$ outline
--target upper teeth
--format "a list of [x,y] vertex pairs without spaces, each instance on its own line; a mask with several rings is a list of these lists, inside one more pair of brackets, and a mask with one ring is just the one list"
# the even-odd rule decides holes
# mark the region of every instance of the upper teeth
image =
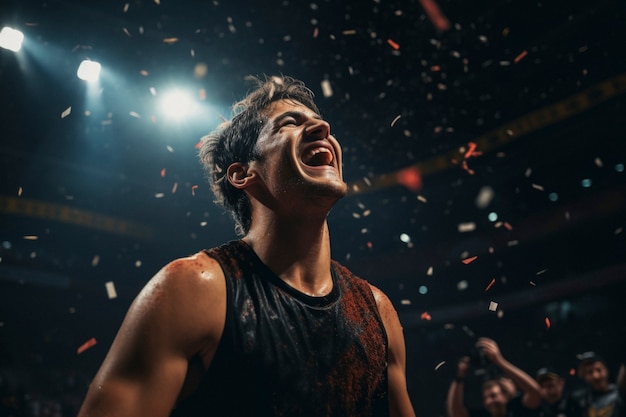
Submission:
[[307,155],[305,159],[307,161],[313,158],[316,154],[323,153],[327,153],[331,154],[331,157],[330,162],[332,162],[333,158],[333,157],[330,150],[324,147],[318,147],[320,148],[315,148],[310,150],[307,154]]

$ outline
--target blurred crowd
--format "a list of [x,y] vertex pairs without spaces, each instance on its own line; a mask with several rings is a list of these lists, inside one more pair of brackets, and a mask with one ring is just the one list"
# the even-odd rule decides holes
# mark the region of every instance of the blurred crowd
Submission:
[[[625,417],[624,397],[626,393],[626,368],[623,360],[616,371],[610,369],[606,360],[598,353],[589,351],[577,355],[577,366],[566,373],[547,366],[539,369],[532,375],[509,361],[504,357],[497,342],[488,338],[479,338],[471,354],[460,358],[457,364],[455,377],[450,384],[446,399],[446,417]],[[482,397],[482,408],[468,408],[464,396],[468,374],[472,368],[478,369],[483,375],[480,390]],[[568,375],[577,375],[580,384],[566,383]],[[616,373],[611,379],[612,371]]]
[[[479,338],[470,354],[459,359],[446,398],[445,411],[446,417],[626,417],[624,398],[626,394],[626,367],[623,361],[612,370],[606,360],[597,352],[585,352],[577,355],[577,362],[568,370],[553,369],[549,364],[535,371],[522,369],[504,357],[497,342],[489,338]],[[12,378],[0,374],[0,417],[72,417],[76,416],[89,381],[89,376],[68,370],[56,371],[55,383],[46,382],[47,389],[35,389],[29,384],[28,390],[15,382],[20,377],[13,374]],[[482,393],[482,407],[475,408],[466,406],[465,390]],[[480,384],[479,390],[468,390],[467,384]],[[414,402],[427,400],[415,397]]]

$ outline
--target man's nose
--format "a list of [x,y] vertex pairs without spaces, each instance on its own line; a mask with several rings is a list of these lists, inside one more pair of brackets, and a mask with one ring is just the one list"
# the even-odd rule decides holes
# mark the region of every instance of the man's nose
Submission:
[[324,120],[320,119],[312,119],[306,123],[305,131],[307,135],[312,137],[316,139],[323,139],[329,137],[330,127],[329,123]]

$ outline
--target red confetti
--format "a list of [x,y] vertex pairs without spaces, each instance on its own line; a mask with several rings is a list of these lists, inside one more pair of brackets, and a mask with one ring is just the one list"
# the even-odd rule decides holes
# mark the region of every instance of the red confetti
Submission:
[[524,51],[519,54],[514,60],[515,65],[516,64],[520,61],[529,54],[528,53],[525,49]]
[[422,187],[422,179],[421,172],[417,168],[413,166],[402,170],[397,173],[397,182],[410,190],[415,192],[420,190]]
[[496,280],[495,279],[494,277],[485,289],[485,293],[486,292],[494,285]]
[[546,328],[549,329],[551,327],[551,323],[549,318],[547,316],[545,319]]
[[423,312],[420,317],[423,320],[430,321],[432,319],[431,315],[427,312]]
[[479,257],[477,256],[472,256],[474,257],[467,258],[462,260],[462,263],[467,265],[468,264],[472,263],[474,261]]
[[372,242],[367,241],[369,242],[367,242],[367,246],[370,250],[373,246]]
[[420,3],[434,26],[437,30],[442,31],[447,31],[451,26],[449,21],[446,17],[441,11],[437,3],[433,0],[420,0]]
[[315,27],[313,33],[313,38],[317,38],[319,34],[319,30],[318,27]]
[[203,141],[201,139],[200,141],[196,143],[195,148],[196,149],[200,149],[202,145]]
[[393,39],[387,39],[387,43],[395,50],[399,50],[400,49],[400,45],[392,40]]
[[513,229],[512,224],[511,226],[508,222],[504,222],[504,224],[503,224],[506,229],[510,231]]
[[166,168],[163,168],[160,173],[161,177],[165,177],[166,173]]
[[435,72],[439,72],[441,69],[442,68],[438,65],[434,65],[430,67],[431,71]]
[[81,354],[82,353],[88,349],[92,347],[97,343],[96,339],[92,337],[92,338],[87,341],[80,346],[77,350],[77,354]]
[[195,196],[195,191],[198,187],[198,185],[194,185],[191,187],[192,195]]

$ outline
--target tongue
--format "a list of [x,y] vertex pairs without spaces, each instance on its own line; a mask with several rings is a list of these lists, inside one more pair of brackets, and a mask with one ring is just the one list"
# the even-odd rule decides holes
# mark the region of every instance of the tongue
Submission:
[[332,154],[328,152],[319,152],[314,155],[304,163],[307,165],[312,166],[320,166],[329,165],[332,161]]

